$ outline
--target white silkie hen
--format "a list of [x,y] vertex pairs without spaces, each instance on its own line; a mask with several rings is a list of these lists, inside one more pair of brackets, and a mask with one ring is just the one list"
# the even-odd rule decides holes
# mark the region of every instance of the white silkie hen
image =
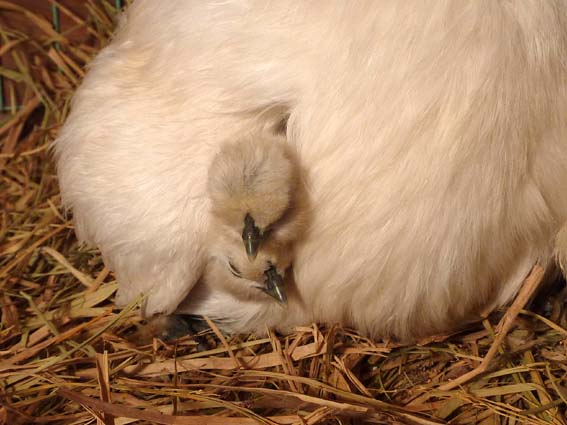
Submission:
[[[71,114],[55,145],[63,200],[73,211],[79,238],[99,246],[108,265],[116,272],[120,285],[117,301],[121,305],[146,292],[145,315],[179,313],[206,314],[231,332],[264,331],[268,326],[283,330],[312,321],[337,322],[355,327],[372,336],[410,339],[457,327],[486,311],[509,301],[535,262],[550,266],[555,254],[565,259],[566,236],[567,199],[567,0],[454,2],[450,1],[304,1],[294,0],[166,1],[137,0],[130,8],[112,43],[98,55],[74,100]],[[249,287],[259,280],[230,275],[230,258],[245,268],[242,208],[234,219],[215,207],[215,192],[209,193],[207,182],[217,154],[229,142],[236,151],[248,130],[270,124],[265,112],[276,108],[289,114],[284,142],[301,164],[300,173],[309,196],[308,225],[301,238],[285,245],[293,248],[293,269],[284,285],[288,300],[285,306]],[[260,261],[255,272],[265,272]]]

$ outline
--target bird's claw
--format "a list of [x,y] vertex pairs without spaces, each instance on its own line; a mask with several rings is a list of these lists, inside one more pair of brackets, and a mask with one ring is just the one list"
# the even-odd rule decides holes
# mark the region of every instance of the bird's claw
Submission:
[[259,229],[255,224],[254,219],[249,215],[251,214],[246,214],[244,221],[244,226],[242,234],[242,238],[244,243],[247,256],[250,261],[252,261],[256,258],[260,244],[262,240],[261,233]]
[[279,304],[287,304],[287,297],[285,291],[284,284],[284,280],[282,276],[278,273],[275,267],[272,264],[264,273],[266,279],[265,282],[265,287],[261,288],[262,291],[276,300]]

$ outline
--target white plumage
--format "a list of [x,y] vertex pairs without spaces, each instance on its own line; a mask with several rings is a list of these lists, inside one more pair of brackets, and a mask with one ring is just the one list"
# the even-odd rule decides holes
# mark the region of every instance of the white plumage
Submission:
[[[144,314],[183,312],[206,314],[221,321],[228,331],[264,331],[267,325],[284,330],[316,320],[351,325],[375,337],[392,336],[408,339],[450,329],[478,316],[480,312],[509,301],[534,263],[550,264],[555,251],[566,259],[565,229],[554,243],[567,218],[567,2],[563,0],[396,1],[304,1],[296,0],[166,1],[137,0],[129,9],[112,43],[99,54],[74,99],[71,114],[57,141],[56,148],[63,201],[73,210],[78,238],[99,246],[108,265],[116,272],[120,285],[117,302],[123,305],[142,292],[148,294]],[[285,142],[301,163],[300,175],[309,202],[307,227],[293,245],[293,278],[287,288],[289,301],[286,308],[266,298],[241,299],[230,288],[211,284],[210,264],[220,247],[209,242],[231,232],[214,220],[207,185],[210,165],[222,146],[269,122],[272,109],[289,114]]]

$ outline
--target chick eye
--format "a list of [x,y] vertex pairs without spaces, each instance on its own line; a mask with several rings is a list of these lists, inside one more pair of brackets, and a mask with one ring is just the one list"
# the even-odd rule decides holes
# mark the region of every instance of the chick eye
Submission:
[[228,263],[230,272],[236,277],[241,278],[242,276],[240,271],[229,261]]

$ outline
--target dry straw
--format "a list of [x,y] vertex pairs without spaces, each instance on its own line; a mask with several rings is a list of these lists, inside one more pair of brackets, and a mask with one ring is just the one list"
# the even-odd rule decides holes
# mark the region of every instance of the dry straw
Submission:
[[0,112],[0,300],[2,317],[0,331],[0,424],[197,424],[373,424],[404,423],[427,424],[564,424],[567,404],[567,323],[564,292],[550,296],[537,313],[524,310],[527,299],[540,280],[537,268],[527,281],[524,292],[500,322],[497,315],[462,333],[434,338],[415,346],[397,346],[392,343],[370,341],[349,330],[336,327],[321,329],[315,325],[300,328],[287,338],[270,334],[268,338],[241,336],[225,339],[215,327],[196,338],[186,337],[173,344],[155,340],[149,345],[138,346],[130,340],[140,321],[133,305],[119,312],[111,303],[117,285],[96,251],[80,250],[74,237],[71,221],[62,214],[55,173],[48,149],[68,111],[70,97],[84,75],[85,66],[111,35],[118,2],[102,1],[0,0]]

